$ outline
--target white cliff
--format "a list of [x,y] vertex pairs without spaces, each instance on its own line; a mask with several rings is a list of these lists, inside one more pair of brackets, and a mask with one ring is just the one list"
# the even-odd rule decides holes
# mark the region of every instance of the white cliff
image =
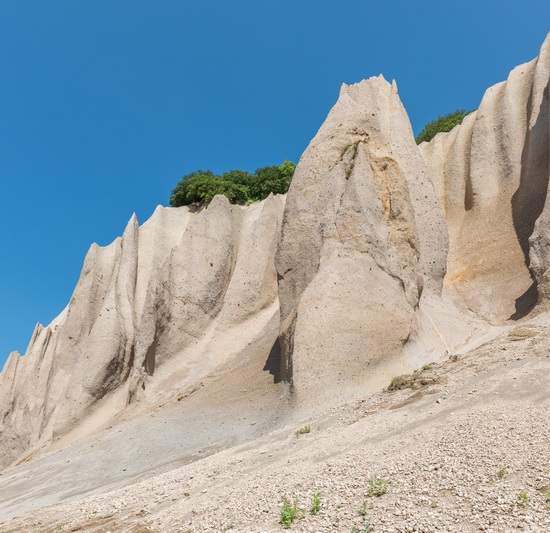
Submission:
[[[208,396],[221,411],[231,398],[240,398],[259,383],[276,395],[263,395],[264,403],[288,402],[296,409],[317,410],[386,386],[393,377],[482,342],[510,321],[544,309],[549,295],[549,117],[550,41],[548,37],[538,58],[513,70],[507,81],[488,89],[478,110],[466,117],[462,125],[418,147],[396,86],[379,77],[341,88],[339,99],[300,160],[287,197],[275,196],[247,207],[230,205],[225,197],[217,196],[205,210],[159,208],[141,228],[133,216],[122,236],[106,247],[91,246],[69,306],[47,328],[38,324],[25,355],[11,354],[0,376],[0,468],[72,442],[128,418],[142,415],[170,402],[186,401],[196,390],[209,390],[194,403]],[[272,383],[283,380],[284,395]],[[222,385],[227,372],[233,388]]]
[[0,422],[0,446],[4,452],[1,464],[7,465],[30,449],[48,445],[63,436],[69,442],[106,426],[123,413],[138,413],[200,384],[200,380],[250,344],[278,314],[277,281],[273,260],[284,203],[284,197],[271,197],[248,208],[230,205],[226,198],[219,196],[207,208],[195,213],[188,208],[159,208],[141,228],[133,216],[122,236],[106,247],[92,246],[86,257],[80,278],[67,309],[46,328],[38,325],[24,357],[12,353],[0,377],[0,408],[4,414]]

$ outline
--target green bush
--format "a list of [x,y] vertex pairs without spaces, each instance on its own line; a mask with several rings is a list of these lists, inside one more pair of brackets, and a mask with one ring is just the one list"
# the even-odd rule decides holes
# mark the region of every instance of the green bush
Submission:
[[245,204],[265,199],[270,193],[277,194],[283,194],[287,192],[295,170],[296,165],[290,161],[285,161],[279,166],[258,168],[254,174],[239,170],[233,170],[218,176],[209,171],[198,170],[183,177],[173,190],[170,199],[170,205],[176,207],[187,205],[206,206],[218,194],[224,194],[232,204]]
[[432,121],[425,125],[425,126],[416,138],[416,143],[418,144],[429,141],[438,133],[451,131],[456,126],[462,123],[463,119],[473,111],[467,111],[463,109],[461,109],[443,116],[439,116],[437,120]]
[[380,497],[387,492],[388,482],[382,478],[378,478],[374,473],[369,480],[369,485],[367,493],[369,497]]
[[284,529],[289,529],[296,518],[303,518],[305,513],[304,509],[298,507],[298,499],[296,496],[292,505],[287,497],[283,499],[283,506],[280,513],[280,523]]
[[240,204],[245,204],[248,198],[246,186],[227,179],[223,179],[212,174],[212,172],[199,170],[186,176],[181,180],[173,191],[169,201],[172,206],[193,205],[208,205],[215,195],[220,194],[226,195],[231,203]]

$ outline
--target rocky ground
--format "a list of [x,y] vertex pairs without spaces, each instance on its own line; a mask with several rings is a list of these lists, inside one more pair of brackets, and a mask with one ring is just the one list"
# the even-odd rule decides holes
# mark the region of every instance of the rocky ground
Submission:
[[547,334],[546,319],[538,317],[463,355],[456,356],[411,375],[396,390],[383,392],[342,405],[314,419],[307,419],[263,436],[254,441],[228,449],[114,491],[31,512],[0,524],[0,531],[126,531],[130,532],[161,531],[280,531],[285,499],[289,516],[297,508],[290,529],[297,531],[403,532],[414,531],[550,531],[550,338]]

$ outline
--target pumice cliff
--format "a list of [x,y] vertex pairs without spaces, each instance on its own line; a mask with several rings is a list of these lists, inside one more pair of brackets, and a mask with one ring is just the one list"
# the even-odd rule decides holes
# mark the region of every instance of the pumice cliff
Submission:
[[430,317],[430,308],[441,296],[446,268],[448,237],[443,210],[428,176],[428,169],[415,143],[411,125],[398,95],[397,86],[378,76],[352,86],[342,85],[339,99],[323,125],[302,156],[288,194],[276,264],[279,277],[279,294],[281,309],[282,372],[292,381],[298,402],[331,402],[387,383],[389,378],[410,368],[411,361],[405,358],[405,347],[420,341],[423,353],[411,354],[413,359],[436,358],[447,350]]
[[136,413],[200,386],[201,379],[253,342],[278,315],[277,282],[274,257],[285,198],[277,195],[247,208],[230,205],[225,197],[219,196],[205,209],[193,213],[189,208],[170,209],[159,207],[141,228],[133,216],[122,236],[106,247],[92,245],[86,257],[81,275],[70,302],[62,314],[47,327],[37,326],[25,355],[11,354],[0,377],[0,447],[3,452],[0,464],[6,466],[30,449],[48,445],[61,436],[69,435],[68,442],[104,427],[124,412]]
[[538,58],[512,70],[507,80],[488,89],[478,109],[465,118],[462,124],[448,133],[438,134],[430,143],[423,143],[420,148],[428,166],[432,182],[445,212],[450,238],[447,281],[472,311],[493,323],[524,316],[532,309],[540,297],[546,297],[548,291],[545,273],[549,267],[547,247],[548,220],[547,194],[549,174],[549,134],[548,97],[550,73],[550,38],[546,38]]
[[[91,246],[78,283],[66,309],[48,327],[37,326],[24,357],[13,352],[0,375],[0,467],[38,456],[131,418],[143,417],[167,405],[193,414],[205,401],[220,422],[240,421],[235,431],[247,432],[261,419],[267,428],[282,412],[312,413],[385,387],[393,377],[474,347],[509,329],[513,322],[546,309],[549,293],[549,128],[550,38],[546,39],[538,58],[513,70],[507,81],[488,89],[479,108],[454,129],[418,147],[395,84],[378,77],[342,87],[336,104],[302,156],[287,196],[273,196],[247,207],[235,206],[219,195],[205,210],[159,208],[141,227],[133,216],[121,237],[107,247]],[[193,427],[213,432],[221,448],[232,442],[221,422],[212,426],[203,411]],[[248,417],[241,416],[245,398]]]

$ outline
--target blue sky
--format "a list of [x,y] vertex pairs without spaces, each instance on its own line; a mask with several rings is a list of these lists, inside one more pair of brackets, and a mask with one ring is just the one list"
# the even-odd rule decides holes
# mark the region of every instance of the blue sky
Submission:
[[200,168],[222,171],[238,168],[248,170],[299,158],[337,98],[340,85],[383,73],[387,79],[395,78],[416,133],[428,120],[459,108],[477,108],[486,87],[504,79],[512,67],[535,57],[550,27],[549,0],[444,2],[423,0],[386,2],[363,0],[193,1],[75,0],[0,0],[0,184],[0,368],[11,350],[24,351],[37,321],[47,324],[64,308],[78,279],[85,253],[93,241],[105,246],[120,234],[134,211],[143,223],[158,204],[167,205],[171,190],[182,175]]

